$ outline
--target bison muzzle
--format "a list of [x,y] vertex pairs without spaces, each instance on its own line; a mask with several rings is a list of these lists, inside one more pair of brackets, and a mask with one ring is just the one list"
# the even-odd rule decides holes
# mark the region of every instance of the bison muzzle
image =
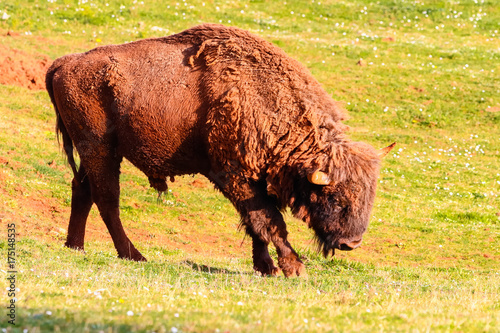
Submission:
[[[119,178],[121,161],[125,157],[147,176],[152,187],[162,192],[167,189],[166,179],[179,175],[200,173],[209,179],[233,204],[241,216],[241,223],[252,240],[254,269],[264,275],[277,275],[280,268],[287,277],[305,275],[305,268],[298,255],[288,242],[286,225],[281,212],[287,207],[315,231],[319,249],[327,256],[336,249],[350,250],[359,246],[367,226],[374,200],[381,155],[388,152],[392,146],[379,152],[367,144],[352,141],[346,137],[347,126],[341,122],[347,118],[343,108],[329,96],[305,68],[274,45],[244,30],[218,25],[205,24],[162,38],[142,40],[121,45],[102,46],[81,54],[73,54],[58,58],[47,72],[46,85],[57,115],[57,129],[73,172],[71,211],[66,246],[83,250],[86,221],[91,207],[95,202],[109,231],[120,258],[141,261],[145,260],[126,235],[119,216]],[[270,241],[276,246],[279,269],[274,263],[268,251]],[[74,147],[80,158],[80,166],[75,164]]]

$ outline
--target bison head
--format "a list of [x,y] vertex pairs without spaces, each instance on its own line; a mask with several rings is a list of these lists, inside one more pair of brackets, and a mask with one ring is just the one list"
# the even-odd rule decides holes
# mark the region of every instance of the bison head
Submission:
[[362,237],[368,226],[370,215],[375,197],[375,192],[379,171],[380,159],[393,148],[394,144],[378,152],[369,145],[355,142],[351,142],[341,147],[336,147],[326,158],[322,167],[309,171],[304,175],[296,180],[294,195],[291,199],[290,204],[293,214],[307,223],[314,230],[318,245],[318,249],[322,251],[326,258],[330,252],[334,254],[335,249],[350,250],[357,248],[361,243]]

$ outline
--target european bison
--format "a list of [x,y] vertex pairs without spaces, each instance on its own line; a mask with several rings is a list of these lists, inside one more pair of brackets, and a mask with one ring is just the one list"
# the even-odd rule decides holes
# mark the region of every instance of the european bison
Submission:
[[[166,180],[177,175],[200,173],[206,177],[230,200],[241,215],[241,223],[252,240],[254,269],[264,275],[275,275],[279,272],[268,252],[268,243],[272,241],[278,253],[278,265],[286,277],[305,274],[305,267],[288,241],[286,226],[281,213],[287,206],[315,232],[319,248],[326,256],[335,249],[350,250],[359,246],[367,226],[374,199],[381,153],[387,153],[393,146],[378,152],[368,144],[350,141],[344,133],[348,127],[340,122],[346,118],[344,111],[322,88],[306,69],[274,45],[246,31],[220,25],[204,24],[168,37],[142,40],[126,44],[99,47],[85,53],[67,55],[56,60],[46,74],[46,85],[57,115],[57,131],[62,137],[64,149],[73,172],[71,214],[65,246],[83,250],[86,220],[92,204],[96,204],[112,238],[120,258],[141,261],[145,259],[125,234],[119,216],[119,178],[121,161],[125,157],[148,176],[151,186],[159,191],[167,190]],[[77,149],[81,162],[78,169],[73,156],[73,147]]]

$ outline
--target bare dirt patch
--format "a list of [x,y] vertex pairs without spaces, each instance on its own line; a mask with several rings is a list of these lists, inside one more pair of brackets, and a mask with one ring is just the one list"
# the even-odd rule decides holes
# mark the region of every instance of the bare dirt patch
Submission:
[[14,85],[34,90],[40,90],[45,89],[45,74],[52,62],[48,56],[39,53],[33,54],[27,53],[23,51],[4,47],[0,48],[0,84],[9,85]]

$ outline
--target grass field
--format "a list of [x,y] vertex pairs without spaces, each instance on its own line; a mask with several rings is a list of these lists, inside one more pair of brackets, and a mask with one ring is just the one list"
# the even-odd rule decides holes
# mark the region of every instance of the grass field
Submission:
[[[299,1],[192,1],[0,0],[0,47],[37,58],[47,55],[50,59],[102,45],[172,34],[206,21],[245,28],[269,40],[306,65],[334,99],[342,101],[350,114],[351,138],[381,147],[398,141],[397,148],[384,160],[372,219],[361,248],[326,259],[316,253],[312,235],[304,224],[287,214],[291,242],[305,260],[309,278],[263,278],[253,274],[249,239],[238,229],[239,218],[232,205],[201,176],[178,177],[160,199],[144,175],[125,161],[122,170],[121,217],[129,237],[148,260],[147,264],[118,260],[109,234],[94,207],[87,226],[86,254],[63,248],[69,218],[72,176],[55,137],[55,116],[47,93],[10,84],[0,85],[0,202],[2,265],[0,326],[2,332],[379,332],[500,332],[500,33],[500,6],[493,0],[434,1],[405,0]],[[8,323],[8,230],[10,224],[16,224],[16,326]]]

